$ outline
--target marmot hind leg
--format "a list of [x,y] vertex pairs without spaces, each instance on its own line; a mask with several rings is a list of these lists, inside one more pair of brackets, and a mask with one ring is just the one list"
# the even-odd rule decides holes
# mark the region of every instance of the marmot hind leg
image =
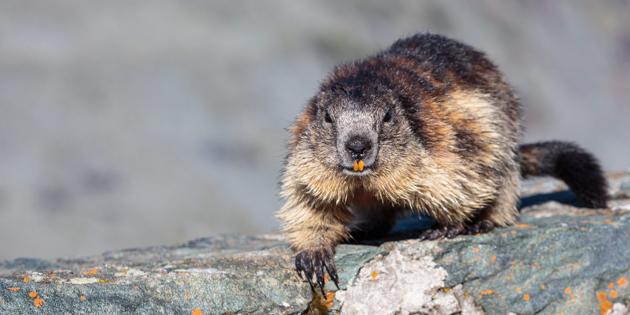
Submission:
[[418,238],[421,240],[437,240],[445,238],[453,238],[460,235],[469,235],[490,232],[496,225],[488,220],[479,220],[469,224],[450,226],[444,226],[439,224],[429,229],[425,230],[421,232]]
[[518,172],[512,171],[503,183],[495,201],[490,205],[480,210],[474,216],[469,222],[451,226],[443,225],[438,222],[435,226],[422,232],[418,237],[422,240],[435,240],[445,238],[453,238],[459,235],[469,235],[489,232],[496,227],[511,225],[515,222],[518,216],[517,204],[519,199],[520,178]]
[[510,172],[501,183],[500,190],[494,203],[480,211],[473,220],[473,223],[481,221],[489,221],[495,226],[505,226],[513,224],[517,219],[519,214],[517,206],[520,198],[520,172],[515,170]]

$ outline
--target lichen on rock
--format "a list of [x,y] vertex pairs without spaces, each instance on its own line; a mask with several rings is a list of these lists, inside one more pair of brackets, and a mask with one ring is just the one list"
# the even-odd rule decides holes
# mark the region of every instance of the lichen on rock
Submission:
[[630,173],[610,174],[611,209],[599,210],[578,208],[561,182],[545,179],[526,182],[523,188],[523,207],[520,222],[511,227],[497,229],[487,234],[431,242],[412,239],[381,241],[369,244],[338,245],[336,259],[341,283],[339,292],[330,281],[325,287],[331,293],[322,299],[297,277],[293,269],[292,254],[282,236],[275,234],[255,236],[224,235],[195,240],[178,246],[163,246],[107,252],[99,256],[50,260],[22,259],[0,262],[0,314],[50,313],[217,314],[229,313],[276,314],[324,313],[361,314],[367,313],[390,314],[535,314],[627,314],[630,298]]

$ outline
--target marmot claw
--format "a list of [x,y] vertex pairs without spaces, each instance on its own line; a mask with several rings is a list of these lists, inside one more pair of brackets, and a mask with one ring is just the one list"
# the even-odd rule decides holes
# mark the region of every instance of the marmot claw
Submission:
[[324,289],[325,283],[324,275],[326,272],[339,290],[338,277],[334,261],[334,252],[331,250],[319,249],[321,250],[306,250],[298,253],[295,258],[295,267],[298,274],[302,279],[306,279],[313,290],[315,290],[315,282],[320,288],[323,297],[326,297]]

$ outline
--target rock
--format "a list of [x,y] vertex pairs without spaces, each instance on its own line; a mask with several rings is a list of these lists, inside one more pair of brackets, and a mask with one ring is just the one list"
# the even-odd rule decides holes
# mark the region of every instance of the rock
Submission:
[[[282,237],[274,234],[255,236],[224,235],[196,240],[177,246],[165,246],[115,251],[92,257],[58,259],[49,261],[23,258],[0,263],[0,314],[53,313],[213,314],[230,313],[278,314],[341,312],[345,314],[559,314],[627,314],[630,301],[630,201],[628,193],[630,173],[618,173],[610,176],[611,209],[595,210],[576,207],[561,183],[547,179],[526,182],[523,188],[523,209],[519,224],[480,235],[433,242],[408,239],[338,246],[336,258],[341,278],[340,291],[327,283],[329,293],[325,299],[313,294],[307,284],[299,280],[293,270],[292,254]],[[550,201],[553,196],[564,202]]]

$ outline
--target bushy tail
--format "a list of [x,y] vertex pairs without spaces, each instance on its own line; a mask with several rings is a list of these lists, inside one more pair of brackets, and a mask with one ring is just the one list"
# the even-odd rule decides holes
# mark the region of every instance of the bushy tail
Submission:
[[607,188],[606,179],[596,158],[590,153],[575,144],[569,142],[553,141],[521,145],[519,149],[521,161],[521,173],[523,177],[549,175],[555,177],[564,181],[584,205],[591,208],[606,208]]

